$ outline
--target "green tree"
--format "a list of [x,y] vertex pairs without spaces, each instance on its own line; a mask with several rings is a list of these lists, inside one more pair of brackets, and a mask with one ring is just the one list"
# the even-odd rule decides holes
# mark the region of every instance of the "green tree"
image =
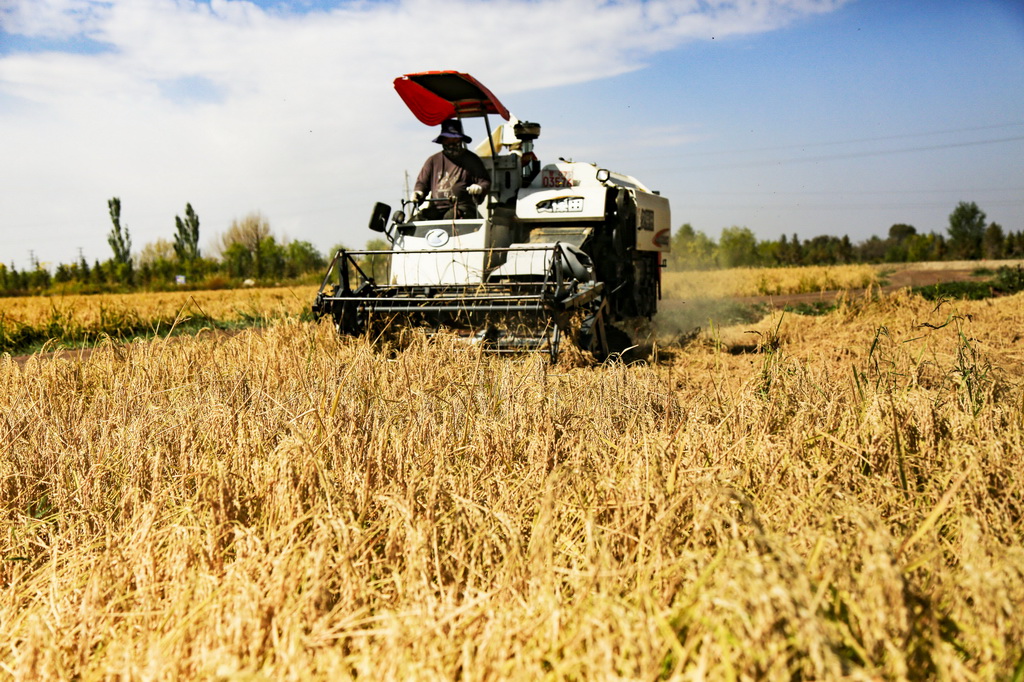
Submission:
[[883,261],[887,252],[889,243],[888,240],[882,240],[876,235],[872,235],[871,237],[858,245],[857,249],[859,261],[864,262],[873,263]]
[[759,263],[767,265],[777,265],[780,261],[780,249],[781,245],[780,241],[772,240],[764,240],[758,242],[757,249],[757,258]]
[[1004,257],[1006,244],[1006,238],[1002,227],[998,223],[992,222],[985,231],[982,242],[982,249],[984,257],[988,259],[999,259]]
[[[805,259],[804,246],[795,232],[785,251],[786,257],[785,263],[794,266],[805,265]],[[783,236],[783,243],[786,241]]]
[[907,224],[894,224],[889,228],[888,237],[886,241],[886,250],[883,259],[887,262],[904,262],[908,261],[909,248],[911,241],[916,235],[916,228]]
[[704,232],[695,230],[688,222],[678,228],[672,239],[669,261],[674,269],[707,269],[715,266],[714,256],[717,245]]
[[685,260],[684,256],[695,236],[695,231],[691,224],[685,222],[672,235],[668,260],[670,265],[675,269],[680,269],[684,267]]
[[85,283],[90,280],[90,268],[84,256],[80,251],[78,267],[78,278],[81,282]]
[[287,244],[285,248],[286,275],[290,277],[297,277],[312,272],[322,272],[326,266],[326,261],[323,255],[308,241],[295,240]]
[[249,276],[253,269],[253,255],[245,245],[240,242],[235,242],[223,250],[222,257],[222,263],[228,274],[234,277],[245,277]]
[[57,267],[52,279],[56,283],[67,283],[75,279],[74,272],[74,266],[61,263]]
[[903,242],[916,234],[916,228],[910,225],[904,224],[894,224],[889,229],[889,239],[896,242]]
[[908,246],[907,242],[896,241],[889,239],[884,241],[887,245],[883,258],[884,262],[893,263],[907,262],[908,258]]
[[1006,257],[1011,258],[1019,258],[1024,256],[1024,233],[1020,232],[1011,232],[1007,234],[1005,252]]
[[286,261],[284,248],[279,244],[273,236],[266,236],[260,243],[255,255],[255,268],[257,277],[272,277],[279,278],[284,276]]
[[114,252],[115,276],[118,281],[130,282],[132,278],[132,270],[133,266],[131,252],[131,241],[128,227],[121,225],[121,203],[119,197],[114,197],[107,201],[113,227],[108,236],[108,243]]
[[[262,261],[263,257],[271,256],[273,250],[269,244],[264,244],[265,240],[271,236],[270,224],[260,212],[252,212],[240,220],[234,220],[226,232],[220,237],[219,245],[223,263],[230,275],[238,277],[263,277],[265,268]],[[242,250],[248,253],[243,255]]]
[[19,273],[13,261],[9,267],[0,264],[0,285],[5,293],[17,292],[21,287]]
[[916,234],[909,238],[905,241],[906,257],[906,262],[920,262],[932,260],[935,247],[936,236],[933,232],[928,234]]
[[854,261],[854,248],[847,234],[840,239],[838,257],[840,263],[848,264]]
[[804,263],[808,265],[815,264],[819,265],[824,264],[834,264],[842,262],[841,253],[844,247],[841,239],[837,237],[829,235],[821,235],[808,240],[804,245]]
[[[365,256],[361,264],[363,271],[377,283],[385,283],[388,275],[388,257],[384,254],[371,254]],[[386,241],[382,239],[376,238],[368,241],[365,248],[369,251],[383,251],[391,249],[391,245]]]
[[745,227],[734,226],[727,228],[723,228],[719,241],[718,250],[718,261],[719,265],[726,268],[739,267],[747,267],[756,265],[758,261],[757,254],[757,241],[751,230]]
[[183,263],[191,263],[200,257],[199,240],[199,218],[189,203],[186,203],[185,220],[175,215],[176,233],[174,239],[174,251],[179,261]]
[[981,248],[985,230],[986,214],[973,202],[960,202],[949,216],[949,224],[948,231],[950,239],[950,251],[953,258],[970,259],[977,259],[981,254]]
[[153,242],[147,243],[137,255],[137,281],[146,284],[160,283],[165,285],[174,281],[175,275],[181,274],[179,264],[176,258],[174,245],[166,239],[158,239]]

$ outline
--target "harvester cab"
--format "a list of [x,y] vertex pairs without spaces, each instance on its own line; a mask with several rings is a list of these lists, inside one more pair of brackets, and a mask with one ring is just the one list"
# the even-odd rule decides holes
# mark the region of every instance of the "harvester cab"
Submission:
[[[515,119],[490,91],[468,74],[446,71],[403,75],[394,81],[395,89],[414,115],[426,125],[435,126],[449,119],[483,118],[487,136],[475,149],[491,178],[491,188],[480,204],[478,216],[423,220],[416,204],[405,197],[399,210],[378,202],[371,215],[370,229],[384,234],[392,247],[385,251],[339,251],[333,258],[312,307],[316,317],[331,316],[340,334],[379,336],[411,327],[452,330],[495,352],[543,351],[556,361],[563,334],[571,334],[578,346],[601,360],[633,344],[628,334],[612,324],[653,317],[660,294],[660,269],[669,244],[670,218],[668,201],[633,178],[591,164],[562,160],[542,165],[533,148],[541,132],[540,124]],[[492,130],[489,116],[498,116],[506,122]],[[386,273],[370,266],[383,260],[387,261]]]

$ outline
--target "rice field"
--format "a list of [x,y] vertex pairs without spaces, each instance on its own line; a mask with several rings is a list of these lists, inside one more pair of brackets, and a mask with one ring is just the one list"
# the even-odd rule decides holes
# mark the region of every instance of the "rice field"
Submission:
[[123,341],[139,337],[165,336],[183,330],[193,332],[205,328],[234,328],[265,324],[273,320],[300,316],[309,309],[317,287],[288,287],[209,291],[163,292],[149,293],[19,297],[0,299],[0,353],[35,350],[47,343],[50,349],[93,345],[106,338]]
[[684,344],[656,343],[647,364],[589,366],[570,355],[553,367],[543,357],[494,358],[445,338],[415,338],[400,353],[337,337],[330,326],[283,316],[256,331],[100,345],[90,356],[32,357],[23,365],[0,355],[0,545],[0,670],[11,679],[780,679],[1021,679],[1024,675],[1024,389],[1022,385],[1024,296],[940,305],[902,294],[878,299],[847,297],[827,316],[772,313],[748,324],[708,328]]
[[863,289],[880,284],[883,278],[883,268],[875,265],[839,265],[780,268],[736,268],[720,270],[668,271],[663,273],[662,282],[664,297],[677,299],[743,297],[808,293],[835,290]]

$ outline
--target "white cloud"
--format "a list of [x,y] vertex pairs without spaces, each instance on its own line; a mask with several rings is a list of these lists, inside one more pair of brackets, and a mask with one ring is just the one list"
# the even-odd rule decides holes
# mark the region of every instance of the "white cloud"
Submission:
[[[312,241],[323,250],[341,240],[355,246],[365,241],[364,216],[375,198],[398,199],[405,169],[414,174],[431,147],[428,132],[415,122],[391,90],[390,81],[399,74],[426,69],[455,69],[471,72],[508,104],[517,92],[593,80],[641,68],[646,57],[688,41],[771,30],[802,16],[835,9],[841,0],[715,0],[687,2],[664,0],[405,0],[343,3],[333,9],[292,13],[285,5],[268,9],[240,0],[212,0],[209,4],[180,0],[89,2],[85,0],[7,0],[0,8],[0,29],[28,38],[88,39],[107,48],[96,53],[16,52],[0,56],[0,121],[8,141],[0,165],[0,181],[9,190],[0,195],[0,259],[25,265],[29,248],[44,262],[71,261],[81,245],[89,259],[108,257],[106,199],[119,195],[136,248],[173,232],[173,219],[190,201],[199,214],[206,239],[251,210],[262,210],[277,231]],[[672,130],[661,137],[681,141],[686,131]]]
[[102,20],[109,6],[108,2],[96,2],[92,0],[0,0],[0,29],[7,33],[33,37],[54,38],[66,38],[89,33]]

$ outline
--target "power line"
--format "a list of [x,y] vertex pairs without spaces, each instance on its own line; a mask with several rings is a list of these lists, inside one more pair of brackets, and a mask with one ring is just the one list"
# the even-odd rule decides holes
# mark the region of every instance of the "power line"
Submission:
[[[886,141],[924,137],[1020,127],[1024,126],[1024,122],[1013,122],[1008,123],[910,133],[830,141],[811,142],[769,146],[732,149],[719,149],[706,151],[686,152],[685,156],[692,158],[700,157],[745,154],[770,151],[781,151],[791,149],[802,149]],[[644,156],[630,155],[631,159],[645,158],[650,159],[679,157],[681,153],[675,152],[666,154],[653,154]]]
[[988,194],[1004,192],[1012,192],[1024,194],[1024,187],[1008,187],[1006,188],[951,188],[929,189],[883,190],[802,190],[798,191],[776,190],[742,191],[738,190],[722,191],[706,191],[702,190],[680,191],[679,195],[716,196],[825,196],[833,195],[856,196],[890,195],[901,196],[916,194],[960,194],[967,195]]
[[[709,204],[689,203],[684,203],[685,210],[774,210],[797,211],[823,210],[866,211],[897,209],[905,210],[910,209],[935,208],[949,207],[949,203],[936,201],[925,202],[873,203],[864,202],[848,203],[810,203],[809,202],[778,202]],[[984,201],[983,209],[1024,206],[1024,199],[1020,200],[992,201]]]
[[646,168],[650,170],[702,171],[730,169],[753,167],[776,166],[798,163],[809,163],[838,160],[896,155],[900,154],[987,145],[1024,140],[1024,136],[1007,137],[969,142],[958,142],[890,150],[870,151],[818,156],[741,162],[705,166],[681,167],[677,166],[669,168],[656,166]]

